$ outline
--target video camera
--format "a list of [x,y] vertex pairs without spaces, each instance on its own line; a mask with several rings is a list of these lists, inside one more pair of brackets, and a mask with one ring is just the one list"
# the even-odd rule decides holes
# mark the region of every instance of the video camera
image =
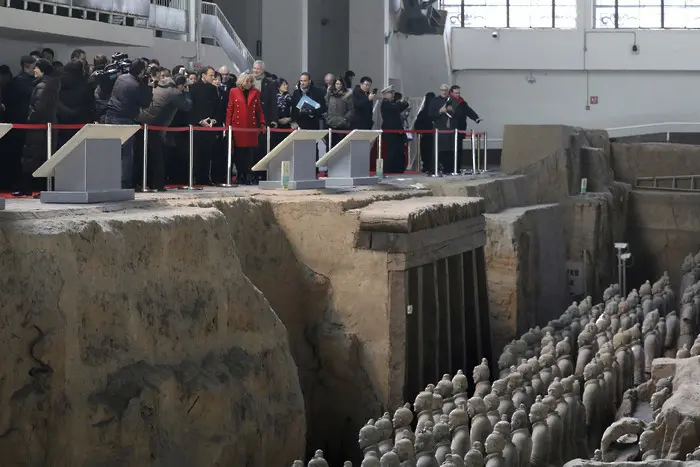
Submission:
[[115,80],[119,75],[128,73],[132,64],[132,61],[127,54],[117,52],[111,56],[111,63],[105,66],[104,68],[96,70],[93,74],[98,78],[102,78],[107,77],[111,80]]

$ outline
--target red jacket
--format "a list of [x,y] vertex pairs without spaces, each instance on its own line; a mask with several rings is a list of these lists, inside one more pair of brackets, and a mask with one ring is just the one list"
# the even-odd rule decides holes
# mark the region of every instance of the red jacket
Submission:
[[233,138],[237,147],[254,147],[258,146],[259,132],[240,132],[234,131],[238,128],[259,129],[265,125],[265,121],[260,102],[260,92],[254,87],[250,89],[248,96],[247,102],[241,89],[237,87],[230,90],[229,101],[227,110],[226,125],[233,127]]

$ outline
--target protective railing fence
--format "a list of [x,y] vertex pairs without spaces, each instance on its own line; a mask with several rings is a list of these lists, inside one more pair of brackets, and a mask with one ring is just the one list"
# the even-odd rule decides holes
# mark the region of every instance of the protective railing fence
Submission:
[[252,68],[255,59],[249,51],[232,26],[217,4],[208,2],[201,2],[201,13],[202,17],[201,28],[202,36],[214,39],[224,50],[229,58],[239,67],[240,71]]
[[[454,172],[450,174],[442,174],[436,173],[432,176],[478,174],[487,172],[488,159],[487,142],[487,134],[483,132],[476,132],[456,130],[381,130],[377,142],[377,159],[381,159],[383,155],[382,146],[382,134],[400,134],[417,136],[419,140],[423,136],[434,136],[434,167],[438,167],[439,153],[439,135],[444,134],[454,135],[453,142]],[[233,147],[233,136],[235,132],[250,133],[266,133],[266,153],[271,152],[271,133],[289,133],[307,130],[282,129],[267,127],[256,129],[250,129],[227,127],[207,127],[191,125],[184,127],[169,127],[150,125],[141,125],[143,132],[143,175],[142,186],[144,191],[148,191],[147,186],[148,141],[149,133],[153,131],[176,132],[189,132],[189,183],[181,189],[194,190],[194,136],[194,132],[202,131],[223,134],[228,138],[227,167],[226,183],[222,187],[230,186],[234,154]],[[12,130],[25,130],[34,131],[43,130],[47,132],[47,160],[52,157],[52,143],[54,132],[60,130],[80,130],[85,124],[1,124],[5,126],[10,126]],[[458,161],[460,155],[458,149],[461,136],[470,141],[472,164],[471,170],[459,171]],[[328,129],[328,149],[333,148],[333,134],[350,134],[353,130],[336,130]],[[47,179],[47,190],[51,191],[51,179]],[[377,176],[384,176],[378,172]]]

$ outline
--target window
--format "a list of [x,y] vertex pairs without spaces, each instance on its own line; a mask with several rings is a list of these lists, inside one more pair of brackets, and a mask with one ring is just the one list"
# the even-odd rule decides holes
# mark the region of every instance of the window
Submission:
[[637,28],[700,29],[700,0],[595,0],[595,28]]
[[550,28],[571,29],[576,27],[576,17],[577,13],[576,0],[441,0],[440,7],[448,12],[448,19],[453,25],[462,27],[529,28]]

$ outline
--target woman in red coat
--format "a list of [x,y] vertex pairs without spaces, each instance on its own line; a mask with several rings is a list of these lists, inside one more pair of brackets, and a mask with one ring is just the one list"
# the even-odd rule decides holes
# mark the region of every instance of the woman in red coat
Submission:
[[265,127],[265,122],[260,100],[260,93],[254,86],[254,77],[249,73],[240,73],[235,87],[230,91],[227,111],[226,124],[227,128],[232,126],[234,146],[233,151],[238,183],[245,184],[251,184],[253,179],[251,169],[253,163],[255,151],[258,145],[259,132],[247,131],[235,131],[239,129],[253,129],[264,131]]

